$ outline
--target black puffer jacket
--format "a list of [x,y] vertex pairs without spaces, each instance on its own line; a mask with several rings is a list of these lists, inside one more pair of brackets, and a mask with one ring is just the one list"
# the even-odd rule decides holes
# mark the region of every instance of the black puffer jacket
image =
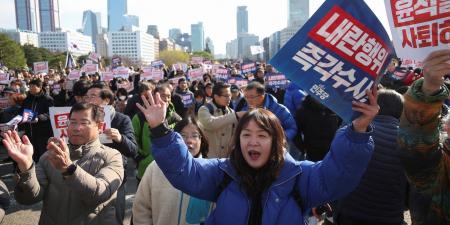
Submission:
[[29,138],[33,145],[34,149],[33,159],[37,162],[42,154],[46,151],[46,147],[48,138],[53,136],[53,134],[49,117],[49,107],[54,106],[53,98],[46,94],[45,92],[41,91],[39,94],[35,95],[28,93],[27,97],[24,101],[21,108],[20,113],[23,114],[24,109],[29,109],[36,113],[38,119],[38,123],[26,123],[22,124],[19,128],[25,131],[25,133]]
[[373,224],[389,223],[390,224],[402,224],[407,181],[397,148],[397,133],[399,125],[399,120],[391,116],[379,115],[373,120],[375,149],[366,171],[358,187],[350,194],[339,202],[337,213],[346,217],[350,217],[362,221],[369,221]]

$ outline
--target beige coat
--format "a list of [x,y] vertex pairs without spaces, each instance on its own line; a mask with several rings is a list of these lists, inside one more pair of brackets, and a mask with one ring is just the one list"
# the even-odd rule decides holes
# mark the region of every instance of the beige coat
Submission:
[[228,158],[228,153],[229,143],[230,143],[236,127],[238,122],[235,112],[230,108],[226,106],[225,114],[212,103],[214,110],[212,116],[208,109],[205,105],[201,107],[198,112],[198,119],[201,126],[208,140],[209,145],[209,149],[208,158]]
[[154,160],[147,168],[137,190],[132,208],[133,218],[133,225],[187,225],[186,218],[186,214],[190,197],[190,196],[174,188],[166,178],[161,170],[158,166]]
[[97,139],[91,143],[77,148],[71,146],[71,159],[77,166],[73,175],[65,177],[62,176],[61,172],[55,169],[46,158],[47,152],[42,156],[37,164],[29,170],[19,174],[19,178],[18,183],[15,189],[15,197],[18,203],[30,205],[43,200],[43,206],[39,222],[39,225],[94,225],[106,224],[110,225],[120,224],[116,221],[115,210],[115,202],[117,191],[124,178],[124,172],[121,155],[117,150],[104,146]]

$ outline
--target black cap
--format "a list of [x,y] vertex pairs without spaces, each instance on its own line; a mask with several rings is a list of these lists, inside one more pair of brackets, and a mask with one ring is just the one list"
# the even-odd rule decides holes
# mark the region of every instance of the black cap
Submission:
[[233,84],[234,85],[231,85],[230,89],[232,92],[235,91],[239,91],[239,87],[238,86]]

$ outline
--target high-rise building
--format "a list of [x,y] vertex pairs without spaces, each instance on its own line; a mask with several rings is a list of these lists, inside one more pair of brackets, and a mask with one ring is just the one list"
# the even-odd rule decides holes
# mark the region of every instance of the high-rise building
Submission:
[[235,39],[231,41],[226,43],[226,58],[231,59],[237,59],[238,57],[238,43],[237,39]]
[[40,27],[40,32],[54,32],[61,28],[60,24],[59,5],[59,0],[39,0],[39,5]]
[[173,28],[169,30],[169,38],[176,41],[180,39],[181,39],[181,30],[178,28]]
[[139,31],[119,31],[117,32],[108,32],[108,38],[109,42],[108,49],[108,53],[109,57],[116,55],[121,57],[128,58],[132,63],[141,65],[149,64],[155,60],[154,49],[154,38],[150,35],[146,33]]
[[108,13],[107,17],[108,21],[108,30],[109,32],[118,31],[123,28],[123,15],[127,15],[127,0],[108,0],[107,3]]
[[272,58],[280,49],[281,48],[280,43],[280,31],[278,31],[274,33],[269,37],[269,46],[268,50],[269,54],[269,58]]
[[91,37],[82,34],[77,32],[66,31],[64,32],[43,32],[39,33],[39,45],[41,48],[45,48],[53,52],[60,52],[71,51],[74,56],[86,55],[90,52],[94,51],[94,46],[93,46]]
[[107,57],[108,55],[108,48],[109,42],[107,33],[101,33],[97,36],[96,41],[97,45],[96,46],[96,52],[102,56],[103,57]]
[[248,33],[248,15],[247,6],[238,6],[237,9],[237,35],[244,33]]
[[147,33],[153,36],[154,38],[159,39],[160,37],[159,38],[159,33],[157,25],[148,25],[147,28]]
[[191,24],[191,48],[192,52],[201,51],[203,51],[205,46],[204,35],[203,24],[204,23],[200,22],[196,24]]
[[287,26],[290,27],[294,26],[298,28],[302,26],[308,20],[309,16],[309,0],[288,0],[288,22]]
[[37,0],[15,0],[15,6],[16,24],[16,28],[19,30],[37,32],[39,32],[39,25],[38,7]]
[[212,55],[214,55],[214,45],[211,38],[207,37],[205,40],[205,50],[209,50]]
[[88,10],[83,12],[82,32],[84,35],[89,36],[92,38],[92,43],[96,44],[98,34],[101,33],[101,30],[99,30],[98,22],[99,16],[98,18],[99,13],[95,13],[90,10]]
[[118,30],[124,30],[128,31],[135,30],[134,28],[139,28],[139,17],[135,15],[129,15],[127,14],[122,16],[122,27]]
[[250,46],[255,45],[260,45],[259,42],[259,37],[253,34],[243,33],[238,36],[238,57],[241,59],[252,59],[254,58],[250,50]]

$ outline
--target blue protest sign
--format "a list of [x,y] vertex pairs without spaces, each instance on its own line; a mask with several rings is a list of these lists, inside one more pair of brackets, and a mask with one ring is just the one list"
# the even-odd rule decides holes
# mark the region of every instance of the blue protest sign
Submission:
[[286,88],[288,81],[284,75],[282,74],[273,73],[266,76],[266,86],[270,88]]
[[365,91],[379,82],[382,74],[392,59],[393,47],[389,38],[381,23],[367,5],[363,1],[345,0],[327,0],[308,21],[269,62],[289,79],[340,116],[344,121],[349,122],[360,114],[351,109],[352,101],[367,102]]

